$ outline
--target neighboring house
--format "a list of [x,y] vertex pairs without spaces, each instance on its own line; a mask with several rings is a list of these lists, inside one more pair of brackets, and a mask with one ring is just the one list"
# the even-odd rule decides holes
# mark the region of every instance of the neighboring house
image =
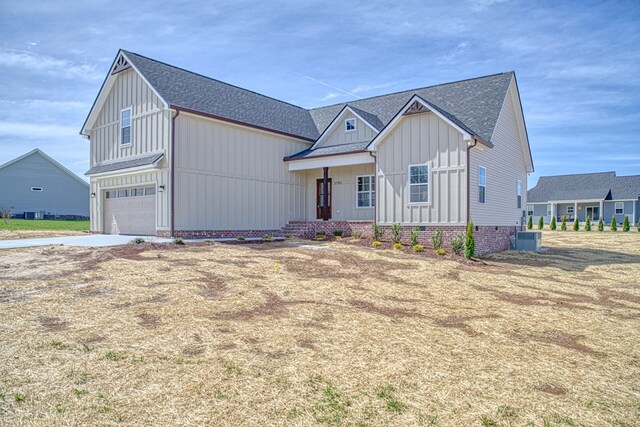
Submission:
[[40,150],[35,149],[19,157],[0,166],[0,209],[10,209],[13,216],[31,219],[35,218],[84,217],[89,217],[89,184]]
[[596,221],[601,218],[609,224],[614,214],[617,223],[622,223],[626,215],[634,225],[640,217],[640,175],[628,176],[616,176],[615,172],[594,173],[540,177],[536,186],[528,191],[527,214],[537,218],[543,216],[545,223],[549,223],[554,215],[558,221],[564,215],[570,220],[586,221],[587,216]]
[[476,225],[479,253],[508,248],[509,235],[523,225],[527,175],[533,167],[515,74],[510,72],[370,98],[309,110],[123,50],[117,55],[81,131],[91,142],[91,167],[88,173],[93,194],[91,228],[94,232],[209,237],[261,236],[266,233],[311,236],[318,230],[342,229],[347,234],[358,228],[368,233],[374,220],[386,227],[398,222],[407,230],[420,227],[422,241],[427,241],[435,229],[443,229],[448,237],[463,231],[470,217]]

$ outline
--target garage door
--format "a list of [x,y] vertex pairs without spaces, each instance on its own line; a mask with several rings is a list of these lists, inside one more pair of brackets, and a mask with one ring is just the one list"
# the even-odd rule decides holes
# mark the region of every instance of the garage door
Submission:
[[103,212],[104,224],[104,233],[109,234],[156,235],[156,191],[155,186],[151,187],[145,187],[114,189],[105,192],[104,208]]

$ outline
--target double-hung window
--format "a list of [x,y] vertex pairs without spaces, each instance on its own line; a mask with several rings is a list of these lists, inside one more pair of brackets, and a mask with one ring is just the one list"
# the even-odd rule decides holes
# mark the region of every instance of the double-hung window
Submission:
[[409,203],[429,203],[429,166],[426,164],[422,165],[409,165]]
[[575,213],[574,208],[574,206],[567,206],[566,209],[566,213],[572,215]]
[[478,200],[480,204],[485,204],[486,200],[486,168],[481,166],[479,166],[478,173],[478,181],[479,189],[478,187],[479,194],[479,198]]
[[521,209],[522,207],[522,182],[521,180],[517,180],[517,209]]
[[366,208],[375,206],[375,181],[374,176],[357,176],[357,208]]
[[534,214],[534,206],[532,205],[527,205],[527,216],[533,216]]
[[553,212],[552,206],[551,204],[547,204],[546,209],[546,216],[552,216],[552,212]]
[[121,110],[120,115],[120,143],[122,146],[131,145],[131,123],[132,107]]
[[616,202],[615,205],[615,214],[624,214],[624,202]]

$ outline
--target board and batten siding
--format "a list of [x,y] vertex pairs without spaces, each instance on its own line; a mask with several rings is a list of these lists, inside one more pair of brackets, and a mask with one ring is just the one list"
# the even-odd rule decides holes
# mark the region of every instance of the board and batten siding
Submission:
[[304,174],[290,173],[283,158],[308,148],[311,144],[291,138],[185,113],[181,113],[176,120],[175,149],[175,230],[272,230],[282,228],[289,220],[300,220],[305,218],[305,185]]
[[[496,226],[512,226],[521,225],[523,216],[526,216],[527,192],[527,171],[525,155],[522,149],[522,137],[519,133],[515,109],[517,96],[513,79],[504,102],[491,140],[493,147],[489,148],[478,143],[470,152],[470,218],[475,225]],[[484,204],[479,203],[479,195],[478,178],[480,165],[486,168],[486,200]],[[521,208],[517,208],[517,180],[522,181],[522,203]]]
[[128,175],[115,175],[111,177],[97,178],[91,178],[91,192],[97,195],[91,199],[91,231],[104,232],[104,220],[103,218],[105,194],[107,190],[118,188],[131,188],[156,185],[156,228],[159,230],[170,230],[170,220],[169,216],[170,208],[169,191],[158,191],[157,187],[163,185],[167,188],[168,176],[168,168],[164,168],[159,170],[136,174]]
[[[108,161],[124,160],[128,157],[143,155],[152,152],[166,151],[170,141],[170,132],[171,112],[165,109],[161,100],[132,67],[125,71],[119,73],[104,103],[90,132],[91,148],[91,166]],[[120,129],[120,110],[132,106],[131,134],[132,142],[130,146],[121,146],[119,133]]]
[[[329,176],[332,180],[332,198],[331,202],[332,212],[331,220],[342,221],[363,221],[374,220],[374,208],[357,208],[357,176],[371,176],[375,175],[375,167],[373,163],[360,165],[333,167],[329,168]],[[306,201],[306,220],[311,221],[322,220],[317,218],[317,180],[323,178],[323,169],[315,169],[306,171],[306,177],[307,187],[306,192],[307,196]]]
[[[382,224],[427,225],[435,224],[450,225],[460,225],[466,223],[466,145],[460,132],[432,113],[420,113],[403,117],[398,124],[380,143],[377,150],[377,221]],[[425,164],[429,163],[429,204],[423,205],[409,204],[408,173],[409,165]]]
[[[315,148],[368,141],[371,141],[377,134],[373,129],[351,113],[348,112],[337,119],[336,127],[323,137],[323,141],[315,147]],[[345,120],[356,118],[356,131],[345,132]]]

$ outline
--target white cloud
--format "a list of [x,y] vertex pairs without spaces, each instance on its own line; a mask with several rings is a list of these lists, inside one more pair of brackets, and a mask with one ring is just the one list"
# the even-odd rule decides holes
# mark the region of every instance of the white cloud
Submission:
[[10,67],[67,79],[99,80],[104,77],[102,72],[99,72],[93,65],[76,63],[66,59],[60,59],[23,50],[8,49],[0,50],[0,66]]
[[334,92],[331,92],[322,98],[321,97],[321,101],[324,101],[336,98],[341,96],[345,96],[343,94]]
[[388,82],[377,84],[371,84],[359,85],[352,89],[351,92],[357,94],[357,93],[368,92],[374,90],[381,89],[397,85],[398,84],[402,82],[396,81],[390,81],[392,82]]

